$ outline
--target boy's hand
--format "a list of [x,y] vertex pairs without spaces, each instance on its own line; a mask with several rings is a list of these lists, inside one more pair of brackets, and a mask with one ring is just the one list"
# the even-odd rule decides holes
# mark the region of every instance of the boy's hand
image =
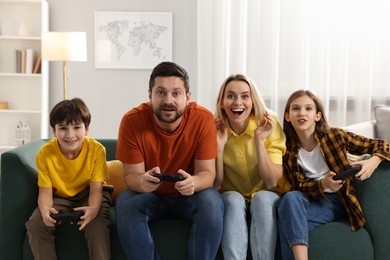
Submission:
[[55,226],[56,220],[55,220],[49,215],[54,214],[58,214],[58,211],[54,208],[50,208],[41,213],[43,218],[43,220],[46,226]]
[[52,188],[50,187],[39,187],[38,203],[39,209],[41,213],[42,219],[46,226],[53,226],[57,222],[49,215],[54,214],[58,214],[58,211],[54,208],[53,207],[53,197]]
[[87,206],[82,206],[84,207],[79,207],[72,209],[75,211],[83,211],[84,213],[84,215],[80,217],[80,221],[76,224],[79,225],[80,225],[79,230],[83,230],[85,226],[93,220],[97,215],[99,211],[99,208],[94,208]]

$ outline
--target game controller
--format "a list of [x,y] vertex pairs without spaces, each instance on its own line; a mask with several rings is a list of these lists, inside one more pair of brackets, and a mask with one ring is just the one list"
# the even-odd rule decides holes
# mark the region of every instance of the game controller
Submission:
[[57,214],[53,214],[49,215],[55,220],[56,220],[56,225],[68,223],[73,224],[77,224],[80,220],[81,216],[85,215],[83,211],[72,211],[74,210],[67,212],[59,211],[59,213]]
[[103,192],[105,192],[105,191],[109,193],[110,197],[113,193],[114,191],[114,186],[112,185],[104,185],[103,188]]
[[361,169],[361,165],[355,165],[350,168],[346,170],[340,172],[334,176],[333,175],[333,180],[344,180],[348,177],[351,177],[358,173]]
[[151,175],[160,179],[160,181],[165,182],[175,182],[184,180],[185,178],[179,173],[173,175],[160,173],[155,173]]

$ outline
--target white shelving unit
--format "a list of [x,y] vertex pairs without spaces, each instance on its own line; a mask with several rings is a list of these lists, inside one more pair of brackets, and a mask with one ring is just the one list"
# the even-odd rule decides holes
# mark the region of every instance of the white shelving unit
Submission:
[[31,140],[36,140],[42,138],[48,138],[49,133],[48,90],[48,61],[41,61],[41,72],[38,74],[29,74],[17,73],[17,65],[16,50],[33,49],[36,56],[41,54],[41,32],[48,31],[48,5],[46,0],[0,0],[0,102],[8,102],[8,109],[0,109],[0,154],[17,146],[15,140],[16,128],[19,122],[28,122],[31,133]]

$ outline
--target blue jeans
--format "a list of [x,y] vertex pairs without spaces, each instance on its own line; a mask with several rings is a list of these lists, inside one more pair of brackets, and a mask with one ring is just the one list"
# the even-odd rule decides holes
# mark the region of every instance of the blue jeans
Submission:
[[310,198],[300,191],[290,191],[282,197],[277,207],[278,213],[278,224],[281,247],[282,258],[285,260],[290,259],[294,259],[291,248],[294,244],[303,244],[309,247],[308,243],[309,231],[321,225],[346,217],[346,213],[340,197],[337,193],[325,193],[328,199],[327,201],[323,198],[315,200]]
[[222,235],[223,227],[223,216],[224,208],[223,201],[219,193],[214,189],[207,189],[200,192],[195,193],[191,196],[167,197],[160,196],[152,192],[140,193],[128,190],[123,191],[119,196],[116,201],[117,232],[123,249],[127,259],[160,259],[151,234],[148,223],[152,221],[163,219],[179,219],[191,221],[192,225],[188,245],[189,254],[188,259],[197,259],[201,260],[214,259],[218,251]]
[[246,259],[248,246],[248,237],[247,216],[250,210],[251,219],[250,230],[250,235],[249,239],[251,247],[252,259],[259,259],[270,260],[274,259],[277,235],[276,205],[280,197],[273,192],[263,190],[256,193],[250,202],[251,203],[247,203],[241,194],[235,191],[222,192],[222,196],[225,204],[224,225],[224,230],[222,240],[222,250],[225,259]]

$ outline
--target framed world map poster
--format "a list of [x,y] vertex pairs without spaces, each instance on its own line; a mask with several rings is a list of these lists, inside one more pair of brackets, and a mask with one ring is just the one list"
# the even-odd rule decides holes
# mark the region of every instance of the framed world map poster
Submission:
[[149,69],[154,67],[159,63],[163,61],[172,61],[172,13],[148,12],[95,12],[95,68],[102,69]]

